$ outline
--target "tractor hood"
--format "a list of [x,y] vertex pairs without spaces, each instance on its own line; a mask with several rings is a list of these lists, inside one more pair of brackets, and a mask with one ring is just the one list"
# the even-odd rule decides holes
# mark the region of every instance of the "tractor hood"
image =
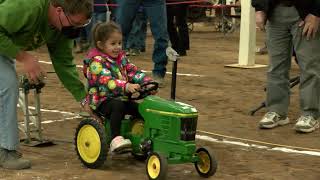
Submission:
[[147,96],[139,106],[139,111],[142,112],[151,112],[163,115],[173,116],[188,117],[194,117],[198,115],[198,113],[196,109],[192,106],[184,103],[164,99],[157,96]]

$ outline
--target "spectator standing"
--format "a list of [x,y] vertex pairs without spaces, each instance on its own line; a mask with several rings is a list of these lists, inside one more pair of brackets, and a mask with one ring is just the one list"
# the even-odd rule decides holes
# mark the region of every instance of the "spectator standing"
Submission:
[[267,75],[267,96],[266,103],[268,111],[259,123],[261,128],[273,128],[280,125],[285,125],[290,122],[287,116],[290,96],[289,79],[289,73],[293,48],[296,54],[300,71],[300,103],[301,115],[298,119],[294,129],[299,132],[312,132],[319,127],[320,89],[320,37],[318,29],[320,20],[320,1],[306,0],[302,1],[298,0],[253,0],[252,3],[256,10],[256,21],[258,29],[264,29],[266,23],[267,40],[267,44],[270,60],[269,69]]

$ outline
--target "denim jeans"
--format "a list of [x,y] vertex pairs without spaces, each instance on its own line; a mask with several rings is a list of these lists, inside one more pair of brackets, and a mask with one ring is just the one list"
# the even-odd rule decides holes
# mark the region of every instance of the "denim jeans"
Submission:
[[121,27],[123,35],[123,40],[124,44],[123,46],[125,49],[128,36],[132,27],[132,23],[139,7],[141,4],[144,8],[147,16],[150,23],[152,34],[155,41],[153,53],[152,57],[154,64],[153,73],[154,75],[164,77],[166,72],[166,66],[167,62],[166,49],[168,46],[168,38],[169,40],[167,29],[166,9],[165,0],[118,0],[117,2],[119,5],[117,15],[118,17],[116,18]]
[[147,18],[145,13],[144,11],[142,12],[137,12],[136,16],[133,22],[132,28],[128,36],[125,49],[134,49],[141,50],[139,51],[145,50],[146,44],[147,23]]
[[16,71],[15,66],[15,61],[4,56],[0,55],[0,112],[0,147],[10,150],[16,150],[18,146],[19,142],[19,134],[17,120],[17,113],[18,91],[18,83]]

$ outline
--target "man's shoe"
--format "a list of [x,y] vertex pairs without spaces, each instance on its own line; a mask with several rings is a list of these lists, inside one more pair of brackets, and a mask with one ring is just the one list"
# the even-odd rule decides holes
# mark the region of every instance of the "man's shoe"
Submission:
[[289,121],[288,117],[283,117],[278,114],[275,112],[267,112],[259,123],[259,127],[262,128],[270,129],[276,127],[276,126],[280,126],[285,125],[289,123]]
[[319,129],[319,121],[314,118],[315,117],[309,116],[300,116],[295,125],[294,129],[298,132],[309,133],[315,131],[318,127]]
[[28,160],[21,158],[22,156],[22,154],[17,152],[18,151],[11,151],[6,149],[0,148],[0,167],[2,167],[6,169],[16,170],[27,169],[31,167],[31,163],[30,160]]

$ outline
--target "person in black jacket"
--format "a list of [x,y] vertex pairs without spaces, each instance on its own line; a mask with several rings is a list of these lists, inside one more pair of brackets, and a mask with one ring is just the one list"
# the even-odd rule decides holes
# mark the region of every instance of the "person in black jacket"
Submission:
[[252,4],[256,11],[256,22],[258,29],[264,29],[266,26],[267,38],[267,44],[270,61],[269,69],[267,75],[267,96],[266,103],[268,111],[259,123],[260,128],[273,128],[280,125],[285,125],[290,122],[287,116],[290,96],[289,79],[289,72],[291,64],[291,57],[293,50],[295,51],[300,69],[300,101],[301,115],[298,119],[294,129],[299,132],[312,132],[319,127],[320,89],[320,35],[318,29],[320,21],[320,0],[256,0],[252,0]]

